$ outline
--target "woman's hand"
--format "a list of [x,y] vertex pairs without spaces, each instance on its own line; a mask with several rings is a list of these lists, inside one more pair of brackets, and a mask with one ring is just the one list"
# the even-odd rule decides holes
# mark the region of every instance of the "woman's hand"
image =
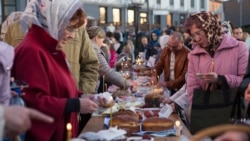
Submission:
[[210,72],[210,73],[197,74],[198,77],[203,80],[207,82],[208,83],[218,83],[218,74],[214,72]]
[[99,105],[97,106],[105,106],[109,103],[106,102],[108,102],[105,97],[99,96],[97,95],[99,94],[85,94],[81,97],[87,98],[91,100],[97,104]]
[[166,104],[170,104],[174,102],[170,99],[170,98],[166,96],[162,96],[160,99],[161,103]]
[[97,95],[97,99],[99,106],[105,107],[103,106],[105,106],[110,103],[107,103],[107,102],[106,98],[98,96]]
[[98,106],[94,101],[89,98],[85,98],[87,97],[83,98],[79,98],[80,102],[80,113],[84,114],[88,113],[92,113],[97,110]]
[[245,91],[244,96],[245,101],[250,102],[250,84],[248,84],[248,86]]
[[167,87],[167,82],[161,81],[163,82],[160,82],[157,84],[163,87]]
[[5,132],[4,132],[7,137],[12,138],[21,133],[25,132],[29,129],[31,128],[32,120],[37,120],[41,121],[45,123],[53,123],[54,121],[55,120],[51,117],[34,109],[27,108],[20,106],[7,106],[2,108],[4,108],[5,130]]

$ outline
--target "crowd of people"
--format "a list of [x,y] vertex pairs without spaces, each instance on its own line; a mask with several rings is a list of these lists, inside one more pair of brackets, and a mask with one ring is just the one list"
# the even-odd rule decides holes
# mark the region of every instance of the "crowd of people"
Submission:
[[[1,80],[0,87],[0,133],[0,138],[5,137],[13,138],[26,131],[25,137],[27,141],[58,141],[66,139],[66,123],[72,123],[72,137],[76,137],[88,121],[94,111],[100,106],[106,105],[106,99],[98,97],[98,105],[94,100],[94,95],[104,91],[104,83],[126,89],[133,85],[133,81],[126,81],[119,71],[125,60],[129,60],[131,64],[135,64],[137,56],[141,55],[146,62],[154,58],[153,67],[156,72],[155,76],[161,76],[161,79],[151,77],[158,80],[158,85],[168,89],[170,97],[163,97],[163,102],[181,107],[186,117],[186,124],[190,123],[191,108],[194,90],[199,89],[206,90],[209,84],[212,91],[222,86],[222,79],[225,79],[231,88],[239,87],[246,102],[250,102],[249,49],[247,33],[244,37],[241,27],[233,27],[227,22],[221,23],[217,17],[209,12],[199,12],[188,17],[183,27],[183,33],[172,28],[162,32],[158,28],[151,31],[149,37],[145,34],[138,34],[140,44],[134,44],[133,37],[127,37],[125,41],[121,31],[106,31],[98,26],[87,27],[87,14],[82,7],[82,0],[56,0],[50,1],[30,0],[24,12],[13,12],[2,25],[1,36],[3,40],[0,44],[0,76]],[[30,86],[24,90],[23,98],[27,107],[15,106],[10,106],[9,101],[11,97],[10,77],[26,82]],[[78,115],[82,116],[78,122]]]

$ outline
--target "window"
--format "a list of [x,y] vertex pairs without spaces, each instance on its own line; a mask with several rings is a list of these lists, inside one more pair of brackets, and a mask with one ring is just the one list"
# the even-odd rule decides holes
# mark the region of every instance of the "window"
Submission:
[[161,22],[161,15],[156,15],[154,16],[155,24],[160,24]]
[[174,0],[170,0],[170,5],[173,6],[174,4]]
[[180,6],[183,7],[184,7],[184,0],[180,0]]
[[116,8],[113,8],[112,12],[113,14],[113,21],[114,25],[120,25],[121,23],[120,24],[121,18],[121,14],[120,9]]
[[191,5],[190,3],[191,8],[194,8],[194,0],[191,0]]
[[157,4],[161,4],[161,0],[157,0]]
[[105,24],[107,21],[107,11],[106,7],[100,7],[99,9],[100,19],[99,17],[100,21],[100,24]]
[[134,25],[135,14],[134,10],[128,10],[128,25]]
[[184,23],[186,18],[185,17],[185,13],[181,13],[179,16],[180,19],[179,19],[181,27]]
[[166,16],[166,20],[168,21],[166,21],[167,25],[172,26],[172,14],[170,13]]
[[200,4],[200,8],[203,9],[205,9],[205,0],[204,0],[199,1],[202,2]]
[[147,13],[140,13],[140,24],[148,23],[147,22]]
[[2,11],[2,21],[4,21],[7,17],[9,15],[13,12],[17,11],[17,7],[16,9],[17,5],[16,0],[3,0],[1,1],[3,6]]

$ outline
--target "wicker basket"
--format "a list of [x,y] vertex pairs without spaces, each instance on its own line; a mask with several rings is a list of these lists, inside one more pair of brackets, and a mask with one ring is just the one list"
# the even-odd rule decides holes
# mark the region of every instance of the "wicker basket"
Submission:
[[239,131],[244,132],[250,134],[250,127],[249,125],[237,124],[224,124],[226,125],[222,125],[210,127],[205,129],[198,132],[192,137],[190,141],[201,141],[203,138],[208,137],[216,136],[221,134],[227,131]]

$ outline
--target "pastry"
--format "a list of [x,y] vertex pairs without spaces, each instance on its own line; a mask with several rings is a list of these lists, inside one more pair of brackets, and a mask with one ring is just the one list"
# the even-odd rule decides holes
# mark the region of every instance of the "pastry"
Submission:
[[162,131],[170,129],[174,127],[174,122],[171,120],[166,118],[158,117],[152,117],[154,118],[149,118],[145,119],[142,123],[142,130],[145,131]]

